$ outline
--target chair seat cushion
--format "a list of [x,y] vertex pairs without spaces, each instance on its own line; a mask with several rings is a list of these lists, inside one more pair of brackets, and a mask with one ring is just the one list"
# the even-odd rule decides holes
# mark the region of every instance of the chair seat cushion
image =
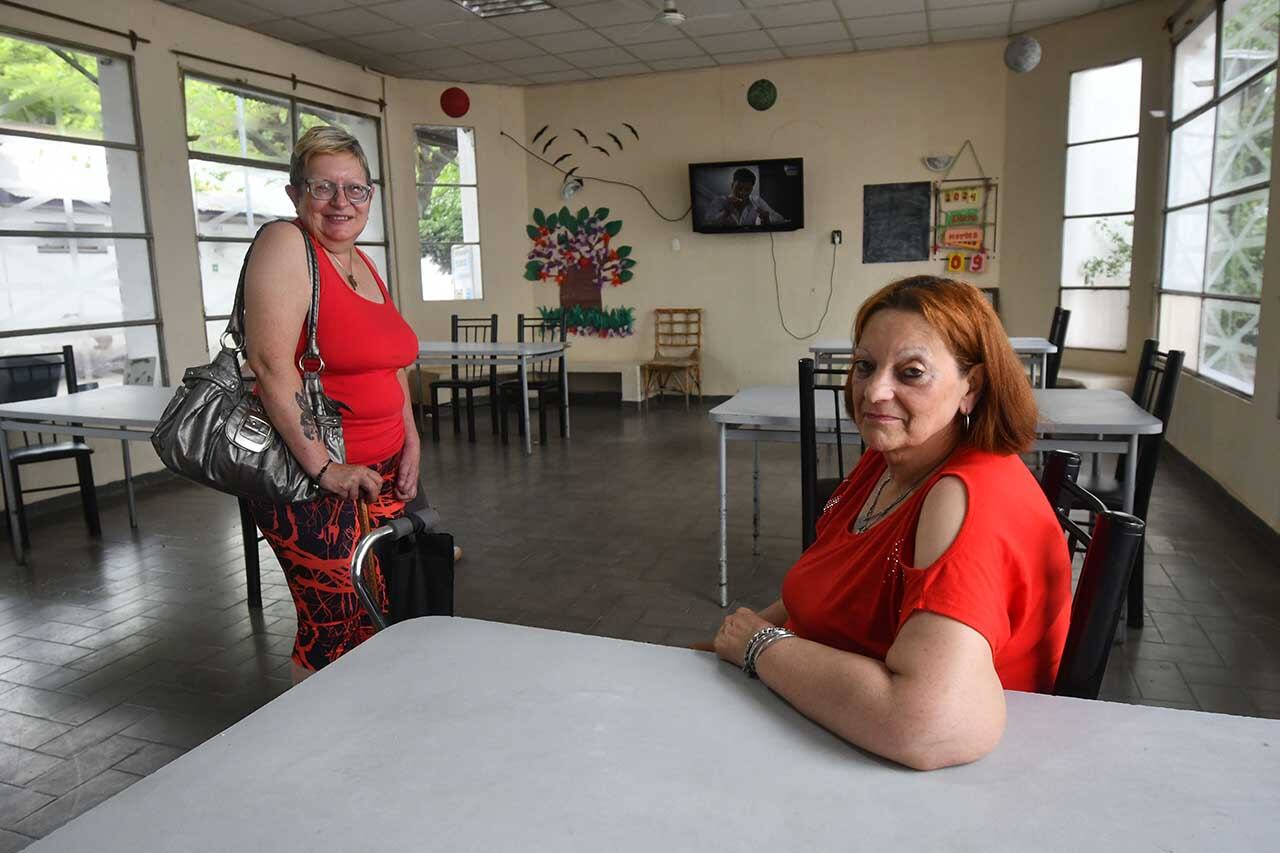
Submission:
[[92,455],[93,450],[89,445],[70,441],[35,445],[13,449],[8,453],[13,464],[27,464]]

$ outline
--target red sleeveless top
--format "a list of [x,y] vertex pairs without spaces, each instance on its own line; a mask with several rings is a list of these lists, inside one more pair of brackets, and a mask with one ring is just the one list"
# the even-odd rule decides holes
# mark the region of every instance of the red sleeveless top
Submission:
[[[902,625],[919,609],[958,620],[981,634],[990,644],[996,671],[1005,689],[1051,693],[1070,618],[1071,568],[1064,538],[1056,518],[1036,480],[1017,455],[1002,456],[962,447],[915,493],[887,517],[861,535],[850,528],[887,466],[882,454],[869,450],[833,495],[817,525],[817,539],[790,570],[783,582],[782,596],[788,615],[787,626],[799,635],[826,645],[883,660]],[[916,529],[926,495],[937,479],[949,475],[963,480],[968,494],[967,513],[954,542],[931,566],[916,567],[914,557]]]
[[[395,373],[415,362],[418,352],[417,336],[397,311],[373,262],[357,248],[358,256],[371,272],[383,299],[379,305],[354,292],[317,240],[309,234],[319,261],[320,292],[317,342],[325,366],[320,378],[327,395],[351,408],[343,411],[343,430],[348,464],[369,465],[384,461],[400,451],[406,438],[403,416],[404,394]],[[295,362],[306,347],[305,320],[295,354]]]

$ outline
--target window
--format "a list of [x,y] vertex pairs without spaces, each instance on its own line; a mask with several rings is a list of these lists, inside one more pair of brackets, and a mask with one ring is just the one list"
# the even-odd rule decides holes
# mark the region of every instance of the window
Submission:
[[374,117],[323,107],[293,98],[189,74],[184,77],[189,166],[194,203],[205,323],[210,353],[214,353],[231,311],[243,261],[254,235],[263,224],[277,218],[294,219],[296,212],[286,193],[290,155],[299,135],[318,123],[340,126],[359,140],[368,160],[375,189],[367,225],[357,245],[371,258],[390,288],[387,260],[389,244],[384,212],[379,120]]
[[1184,368],[1236,392],[1253,395],[1269,197],[1280,4],[1275,0],[1227,0],[1176,44],[1174,51],[1173,103],[1160,292],[1159,334],[1162,347],[1185,350]]
[[1141,60],[1135,59],[1120,64],[1089,69],[1072,74],[1070,84],[1060,304],[1073,312],[1066,342],[1068,347],[1124,351],[1127,340],[1142,68]]
[[141,171],[142,149],[135,118],[131,61],[125,57],[0,34],[0,355],[53,351],[69,343],[75,350],[78,379],[103,385],[120,384],[130,358],[151,358],[161,365],[152,258],[152,239],[142,191]]
[[416,182],[418,201],[422,292],[424,300],[482,299],[477,177],[475,157],[475,134],[472,128],[419,126],[415,128]]

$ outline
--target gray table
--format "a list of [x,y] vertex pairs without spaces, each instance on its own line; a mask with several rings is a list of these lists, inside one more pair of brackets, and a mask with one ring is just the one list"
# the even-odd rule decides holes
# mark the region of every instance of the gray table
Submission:
[[[1139,436],[1161,433],[1162,422],[1133,402],[1128,396],[1118,390],[1034,389],[1039,412],[1037,431],[1043,434],[1066,434],[1095,437],[1066,440],[1050,437],[1036,441],[1036,450],[1060,449],[1088,453],[1120,453],[1126,457],[1124,510],[1132,513]],[[722,608],[728,603],[727,488],[727,441],[752,441],[753,445],[753,553],[758,553],[759,511],[759,482],[758,441],[799,442],[799,392],[795,385],[750,386],[711,410],[710,418],[720,425],[719,460],[719,597]],[[857,436],[857,426],[844,412],[842,404],[837,408],[831,391],[815,390],[815,421],[819,441],[832,442],[838,418],[842,435]]]
[[[1049,355],[1057,352],[1058,348],[1046,338],[1029,336],[1011,336],[1009,340],[1015,353],[1029,363],[1031,370],[1031,378],[1033,386],[1042,388],[1047,374],[1047,363]],[[853,346],[848,339],[824,339],[815,343],[809,350],[813,355],[816,363],[830,365],[839,357],[852,355]],[[1038,363],[1039,371],[1035,370]]]
[[[13,493],[8,451],[9,432],[53,432],[59,435],[114,439],[121,441],[127,498],[131,526],[137,527],[129,441],[150,442],[151,435],[174,393],[174,388],[165,386],[112,386],[66,395],[0,405],[0,465],[7,495]],[[260,576],[256,527],[246,502],[240,499],[239,507],[245,554],[248,604],[252,607],[261,607]],[[19,535],[17,517],[13,501],[7,501],[7,510],[10,538],[16,562],[25,563],[26,554]]]
[[[522,403],[520,415],[524,432],[526,455],[532,454],[532,436],[528,398],[528,362],[560,356],[560,403],[565,424],[565,436],[570,437],[567,365],[563,355],[569,346],[568,342],[532,342],[528,343],[508,342],[474,342],[420,341],[417,363],[419,367],[419,388],[421,389],[421,365],[455,365],[467,360],[479,360],[486,364],[517,364],[520,382]],[[490,405],[497,405],[497,400],[492,400]]]
[[707,653],[501,624],[435,617],[410,621],[387,630],[221,734],[27,848],[34,853],[106,853],[357,850],[520,851],[647,853],[654,851],[1046,851],[1275,851],[1280,824],[1280,721],[1016,693],[1007,693],[1008,721],[1002,742],[976,764],[926,773],[907,770],[853,748],[801,716],[761,684]]

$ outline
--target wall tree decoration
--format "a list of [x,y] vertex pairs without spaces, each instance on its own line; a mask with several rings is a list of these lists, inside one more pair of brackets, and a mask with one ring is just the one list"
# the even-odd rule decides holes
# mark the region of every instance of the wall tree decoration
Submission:
[[634,310],[630,308],[603,309],[602,291],[607,287],[620,286],[632,280],[636,263],[631,246],[619,244],[616,240],[624,225],[621,220],[610,220],[608,208],[599,208],[593,213],[585,206],[575,214],[566,207],[547,215],[541,208],[533,210],[533,222],[525,228],[533,243],[525,266],[524,277],[526,281],[553,283],[559,287],[560,309],[538,307],[544,318],[565,322],[569,333],[605,337],[630,336],[634,327]]

